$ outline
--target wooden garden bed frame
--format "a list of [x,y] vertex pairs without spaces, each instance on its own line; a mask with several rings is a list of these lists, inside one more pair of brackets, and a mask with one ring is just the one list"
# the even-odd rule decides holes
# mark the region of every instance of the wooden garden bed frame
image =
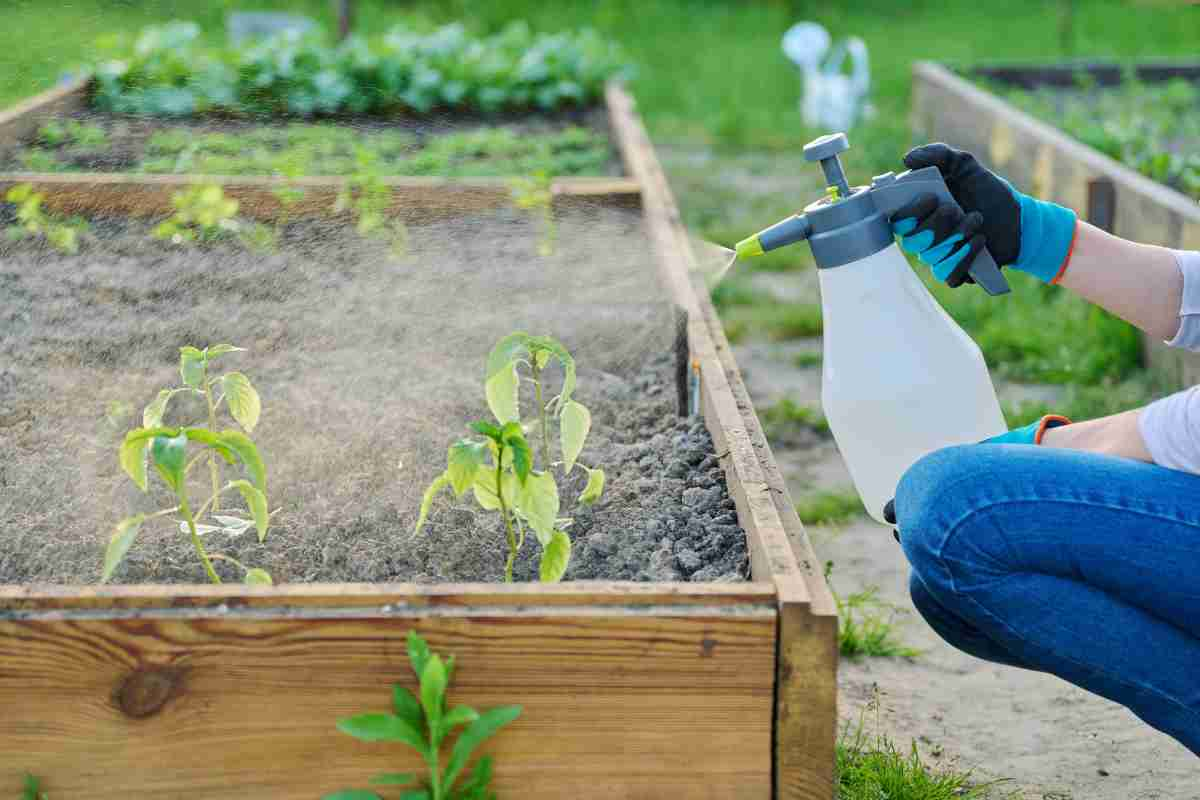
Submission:
[[[403,638],[414,627],[438,650],[459,658],[450,700],[482,707],[522,703],[524,715],[484,749],[496,756],[496,790],[507,798],[715,798],[830,800],[833,794],[836,716],[837,609],[785,487],[707,293],[692,271],[694,256],[667,181],[629,95],[615,83],[605,92],[613,134],[629,178],[621,181],[557,181],[558,197],[640,206],[666,287],[687,313],[689,352],[701,368],[702,410],[749,541],[753,581],[740,584],[577,582],[548,586],[364,584],[69,586],[0,586],[0,786],[16,786],[24,770],[38,774],[53,797],[123,798],[145,794],[173,798],[257,797],[312,800],[342,787],[363,786],[373,772],[416,769],[417,760],[400,745],[366,745],[334,730],[339,716],[390,707],[390,683],[412,684]],[[52,208],[163,214],[170,191],[197,177],[36,176]],[[462,210],[500,204],[498,182],[394,180],[397,210]],[[61,114],[82,101],[85,86],[56,89],[0,116],[0,141],[26,135],[48,115]],[[222,179],[228,193],[269,215],[265,180]],[[0,185],[30,181],[29,176],[2,175]],[[312,178],[309,185],[337,187],[338,179]]]
[[[1038,120],[938,63],[920,62],[914,65],[912,127],[926,140],[939,140],[969,150],[1032,194],[1076,209],[1087,221],[1126,239],[1176,248],[1200,249],[1200,204],[1178,191],[1142,175],[1045,122]],[[1086,71],[1103,86],[1120,81],[1121,68],[1113,64],[980,66],[974,73],[1025,88],[1042,85],[1070,86],[1076,73]],[[1168,382],[1178,387],[1200,383],[1200,355],[1169,348],[1153,337],[1142,333],[1144,361]],[[1143,81],[1200,77],[1200,64],[1154,63],[1135,68]]]

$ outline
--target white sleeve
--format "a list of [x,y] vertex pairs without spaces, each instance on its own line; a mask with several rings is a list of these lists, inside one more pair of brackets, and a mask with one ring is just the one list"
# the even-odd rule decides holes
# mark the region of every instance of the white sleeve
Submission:
[[1146,447],[1156,464],[1167,468],[1200,474],[1200,385],[1171,395],[1151,403],[1142,410],[1138,417],[1138,427]]
[[1177,334],[1171,341],[1167,342],[1169,346],[1200,352],[1200,252],[1176,250],[1173,252],[1184,283],[1179,314],[1180,325]]

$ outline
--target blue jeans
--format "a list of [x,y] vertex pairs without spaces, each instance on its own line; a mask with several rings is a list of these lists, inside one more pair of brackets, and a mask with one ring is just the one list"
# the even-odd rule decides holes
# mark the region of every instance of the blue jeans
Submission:
[[921,459],[903,477],[896,496],[897,527],[912,570],[911,593],[916,608],[938,634],[950,644],[980,659],[1050,673],[1126,707],[1200,756],[1200,477],[1130,460],[1066,450],[1024,445],[981,444],[947,448]]

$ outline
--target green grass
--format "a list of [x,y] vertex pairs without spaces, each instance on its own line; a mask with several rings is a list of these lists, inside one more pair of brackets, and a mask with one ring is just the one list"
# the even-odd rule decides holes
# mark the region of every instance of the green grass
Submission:
[[793,433],[798,429],[808,429],[823,435],[830,435],[828,422],[819,409],[798,404],[789,398],[784,398],[771,405],[759,409],[759,418],[763,426],[765,435],[772,440],[782,439]]
[[981,800],[989,795],[992,784],[975,784],[968,772],[931,765],[922,759],[914,743],[906,754],[882,733],[866,734],[861,718],[853,730],[848,723],[836,745],[837,797],[841,800]]
[[1160,379],[1144,371],[1124,381],[1118,382],[1106,382],[1093,386],[1069,386],[1062,401],[1052,404],[1036,401],[1005,405],[1003,409],[1006,420],[1011,428],[1024,426],[1048,414],[1060,414],[1073,420],[1080,421],[1106,416],[1142,406],[1167,392],[1168,388]]
[[878,588],[871,587],[844,597],[835,595],[839,613],[839,649],[842,656],[854,661],[866,657],[897,657],[914,658],[921,652],[904,644],[900,639],[895,618],[898,608],[878,598]]
[[838,491],[822,491],[801,499],[796,505],[797,514],[802,522],[810,525],[833,524],[841,524],[864,514],[865,510],[857,493],[852,488]]
[[738,342],[753,337],[761,337],[775,341],[818,336],[823,332],[821,307],[813,303],[794,303],[772,301],[762,304],[732,307],[721,315],[730,342]]
[[808,368],[818,366],[823,363],[823,356],[821,352],[813,351],[806,351],[798,353],[794,356],[792,361],[793,365],[799,368]]

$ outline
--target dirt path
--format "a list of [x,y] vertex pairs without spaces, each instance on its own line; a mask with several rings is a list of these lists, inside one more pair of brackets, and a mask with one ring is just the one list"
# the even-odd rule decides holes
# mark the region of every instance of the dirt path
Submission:
[[[903,750],[914,740],[928,761],[970,770],[981,780],[1006,778],[992,796],[1028,800],[1192,800],[1200,797],[1200,764],[1181,745],[1149,728],[1124,709],[1048,675],[1007,668],[977,660],[946,645],[916,613],[907,594],[908,565],[889,531],[864,517],[842,526],[808,526],[819,557],[834,562],[833,586],[840,595],[877,585],[881,598],[896,605],[904,643],[923,651],[919,658],[843,661],[839,675],[839,707],[843,723],[856,722],[878,688],[882,699],[879,726]],[[796,367],[797,352],[819,350],[820,339],[777,343],[751,342],[734,348],[750,392],[759,411],[785,397],[800,405],[820,408],[820,366]],[[816,491],[844,489],[852,483],[831,439],[802,447],[772,443],[794,500],[799,501]],[[755,275],[755,284],[791,301],[816,301],[817,291],[811,272]],[[1058,387],[1005,385],[999,389],[1004,399],[1038,398],[1053,401]]]

